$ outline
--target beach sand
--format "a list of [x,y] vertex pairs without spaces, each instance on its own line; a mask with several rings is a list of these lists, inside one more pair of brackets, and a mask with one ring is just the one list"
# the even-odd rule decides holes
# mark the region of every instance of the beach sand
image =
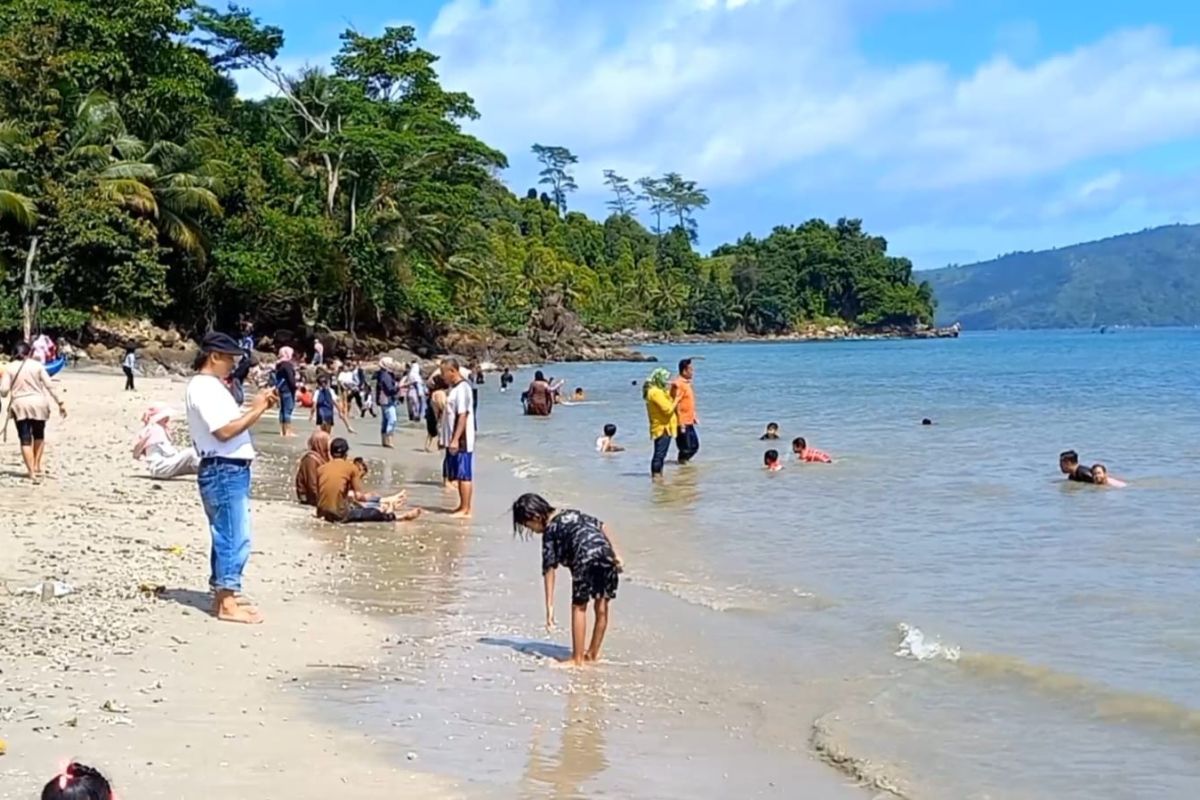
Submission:
[[[247,573],[246,591],[266,611],[266,625],[249,627],[218,623],[207,613],[208,532],[193,478],[158,484],[143,477],[143,468],[130,458],[130,441],[148,401],[170,401],[179,409],[184,384],[163,379],[140,379],[137,393],[123,393],[120,377],[66,372],[60,381],[71,416],[49,422],[46,483],[35,487],[22,480],[14,435],[0,453],[0,578],[7,590],[0,588],[0,736],[7,750],[0,758],[0,797],[33,798],[69,757],[100,768],[124,798],[266,798],[397,797],[451,798],[463,795],[455,782],[411,771],[412,761],[385,752],[365,735],[315,718],[307,694],[316,675],[364,669],[378,662],[388,630],[382,620],[354,612],[325,591],[332,582],[352,579],[345,556],[304,534],[309,515],[283,496],[253,502],[254,551]],[[48,577],[72,585],[72,594],[48,600],[19,593]],[[166,587],[160,594],[140,591],[142,583]]]

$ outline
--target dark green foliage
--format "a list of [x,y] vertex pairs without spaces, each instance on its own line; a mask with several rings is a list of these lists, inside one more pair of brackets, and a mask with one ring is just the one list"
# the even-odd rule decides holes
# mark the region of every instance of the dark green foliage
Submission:
[[[347,30],[330,69],[287,74],[275,62],[285,34],[236,6],[221,11],[186,0],[5,0],[0,15],[0,327],[16,326],[21,265],[36,235],[44,325],[78,325],[94,311],[145,316],[194,330],[250,317],[266,328],[317,325],[385,333],[432,333],[454,324],[518,332],[547,297],[561,297],[597,329],[643,328],[666,331],[779,331],[820,316],[867,324],[906,323],[929,318],[929,289],[913,285],[907,260],[888,257],[882,240],[865,235],[857,222],[811,222],[721,248],[707,260],[696,253],[697,214],[709,204],[705,190],[677,173],[634,181],[606,170],[612,215],[602,222],[566,208],[578,159],[565,146],[532,146],[543,167],[537,188],[519,199],[497,179],[506,157],[462,129],[461,122],[479,116],[470,96],[441,87],[433,54],[419,47],[413,27],[391,27],[374,37]],[[237,99],[229,72],[253,69],[274,87],[277,97],[254,102]],[[653,233],[635,218],[640,202],[649,211]]]
[[966,328],[1060,328],[1112,325],[1200,325],[1200,226],[1173,225],[1048,251],[1015,253],[974,265],[953,267],[921,273],[939,296],[938,319],[947,324],[960,320]]

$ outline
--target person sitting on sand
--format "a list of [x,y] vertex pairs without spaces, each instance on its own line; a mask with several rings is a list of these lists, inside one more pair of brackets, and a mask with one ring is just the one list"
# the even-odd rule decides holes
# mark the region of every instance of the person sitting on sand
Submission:
[[1068,481],[1084,483],[1095,483],[1094,478],[1090,469],[1080,464],[1078,454],[1073,450],[1061,452],[1059,461],[1060,471],[1067,476]]
[[318,474],[319,468],[327,463],[331,459],[330,448],[331,438],[328,432],[317,429],[310,437],[307,444],[308,449],[301,457],[295,478],[296,495],[299,502],[304,506],[317,507],[319,489]]
[[314,404],[314,395],[305,383],[299,383],[297,388],[296,399],[297,404],[303,408],[313,409]]
[[625,448],[615,443],[615,438],[617,431],[617,425],[610,423],[604,426],[603,431],[603,436],[598,438],[596,442],[596,451],[603,454],[623,452]]
[[201,459],[193,446],[180,451],[172,442],[170,434],[170,421],[176,414],[169,407],[155,405],[146,410],[142,417],[143,426],[134,441],[133,450],[133,459],[138,460],[145,459],[151,477],[162,480],[184,475],[192,475],[198,472]]
[[765,469],[770,472],[777,472],[782,470],[783,466],[780,460],[778,451],[774,449],[769,449],[764,454],[763,461]]
[[792,451],[796,456],[798,461],[808,463],[832,463],[832,458],[826,453],[820,450],[808,446],[805,438],[801,437],[796,437],[792,443]]
[[115,795],[108,780],[98,771],[93,768],[71,761],[61,772],[46,783],[41,793],[41,800],[114,800]]
[[1093,481],[1096,485],[1108,486],[1114,488],[1124,488],[1127,484],[1123,481],[1108,474],[1106,466],[1100,462],[1091,466],[1091,470]]
[[586,400],[586,396],[584,391],[582,387],[576,387],[572,395],[572,402],[582,402]]
[[345,439],[337,438],[330,443],[330,460],[318,469],[318,484],[317,515],[328,522],[343,523],[383,522],[405,521],[417,518],[423,510],[414,508],[399,516],[395,513],[405,503],[405,493],[401,492],[389,497],[381,497],[367,493],[363,487],[360,467],[347,459],[349,444]]
[[[512,506],[513,531],[519,536],[530,533],[542,536],[542,565],[547,631],[555,628],[553,600],[556,568],[566,566],[572,575],[571,657],[565,660],[577,667],[598,661],[607,628],[609,602],[616,597],[623,565],[618,547],[606,525],[598,519],[577,510],[556,509],[540,495],[528,493],[519,497]],[[589,602],[593,603],[595,620],[590,644],[586,644],[587,610]]]
[[776,440],[780,439],[779,426],[776,422],[769,422],[764,433],[760,438],[760,441]]

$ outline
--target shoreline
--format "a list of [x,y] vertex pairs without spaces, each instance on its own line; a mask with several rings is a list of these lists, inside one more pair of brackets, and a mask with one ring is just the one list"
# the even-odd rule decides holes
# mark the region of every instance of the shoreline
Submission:
[[[150,401],[168,399],[178,408],[183,385],[168,379],[144,379],[136,393],[122,393],[115,378],[68,372],[59,380],[71,417],[48,424],[48,480],[34,488],[18,477],[16,445],[6,447],[0,501],[0,579],[8,590],[0,593],[4,633],[0,640],[0,738],[6,743],[0,773],[8,797],[34,797],[68,758],[99,768],[125,797],[201,800],[223,792],[232,797],[273,797],[284,780],[290,796],[315,800],[345,795],[351,786],[358,797],[392,798],[399,789],[438,800],[464,796],[458,782],[398,767],[368,736],[316,719],[307,694],[340,663],[376,665],[390,631],[384,621],[354,611],[326,590],[350,570],[345,557],[302,532],[309,514],[291,502],[261,499],[258,475],[252,505],[254,551],[247,572],[247,593],[265,609],[266,624],[248,627],[216,622],[207,612],[207,527],[192,478],[159,483],[144,478],[142,466],[129,457],[129,443],[142,410]],[[58,599],[12,594],[47,577],[71,584],[74,592]],[[202,782],[191,778],[201,766],[211,767]],[[139,591],[142,584],[163,586],[164,592]]]

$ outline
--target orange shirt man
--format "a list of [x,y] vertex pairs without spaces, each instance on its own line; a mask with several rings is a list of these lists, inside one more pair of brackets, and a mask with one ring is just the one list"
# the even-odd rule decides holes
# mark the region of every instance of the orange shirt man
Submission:
[[678,400],[677,413],[679,428],[676,438],[679,464],[686,464],[697,454],[700,444],[697,430],[698,420],[693,382],[694,368],[692,359],[684,359],[679,362],[678,377],[673,381],[671,390],[672,396]]

